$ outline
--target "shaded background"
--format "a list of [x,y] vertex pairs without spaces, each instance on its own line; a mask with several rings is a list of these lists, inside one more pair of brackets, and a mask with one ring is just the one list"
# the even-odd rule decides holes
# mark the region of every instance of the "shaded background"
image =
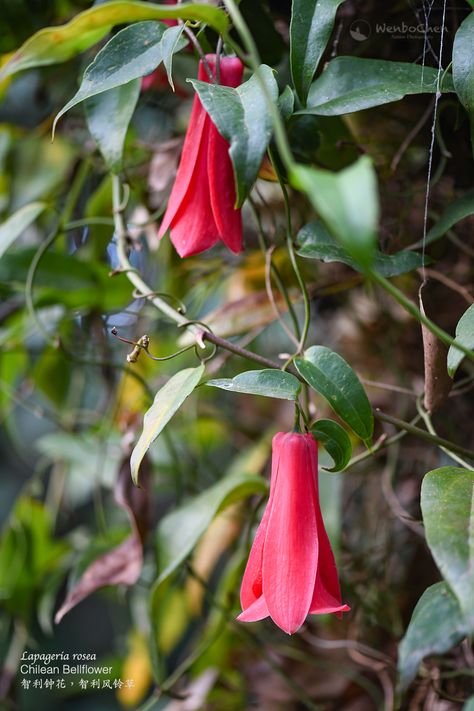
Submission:
[[[353,611],[342,620],[309,618],[302,633],[288,639],[267,621],[250,627],[232,622],[238,611],[238,591],[252,525],[264,499],[260,495],[233,505],[217,517],[190,560],[154,599],[150,616],[150,590],[156,577],[155,525],[166,512],[220,480],[234,463],[250,474],[267,474],[271,434],[292,427],[292,405],[199,388],[150,451],[150,523],[141,578],[132,588],[107,588],[84,600],[55,626],[52,619],[69,586],[92,560],[127,538],[131,525],[112,494],[120,467],[139,430],[148,399],[176,369],[197,364],[192,352],[160,365],[141,358],[131,373],[126,370],[127,347],[109,335],[111,326],[132,340],[147,332],[156,356],[176,350],[176,331],[139,300],[133,300],[126,276],[107,277],[117,264],[112,225],[71,228],[43,258],[36,273],[32,314],[24,291],[31,259],[51,228],[51,215],[45,214],[0,262],[1,517],[4,527],[0,557],[0,658],[12,653],[12,640],[41,652],[93,652],[113,669],[113,679],[135,679],[130,691],[22,688],[19,674],[3,704],[10,709],[137,709],[153,688],[152,666],[163,681],[173,675],[172,694],[194,693],[195,707],[165,696],[152,708],[267,709],[306,709],[301,689],[323,709],[349,711],[389,708],[394,691],[397,646],[420,594],[440,577],[424,542],[419,509],[420,482],[425,472],[452,462],[442,451],[409,435],[371,459],[367,457],[343,474],[321,474],[323,514],[337,554],[344,599]],[[35,199],[47,200],[63,211],[73,187],[78,189],[69,220],[111,215],[111,182],[86,128],[81,105],[64,117],[54,143],[49,139],[53,117],[76,90],[80,76],[97,49],[93,49],[73,61],[23,73],[4,87],[0,112],[0,211],[3,217]],[[325,344],[343,355],[366,383],[372,405],[408,421],[416,415],[416,398],[423,390],[423,355],[420,329],[401,309],[347,266],[306,261],[302,264],[313,299],[310,341]],[[345,117],[302,119],[288,129],[298,159],[336,170],[349,164],[362,152],[373,157],[380,177],[382,208],[380,247],[389,254],[421,240],[433,98],[423,94]],[[136,232],[132,259],[155,289],[181,297],[193,317],[208,321],[210,312],[221,309],[211,322],[221,335],[239,338],[273,359],[292,348],[266,300],[264,258],[259,250],[255,220],[249,208],[244,209],[246,251],[237,258],[219,247],[194,259],[180,261],[165,240],[158,248],[154,226]],[[133,190],[129,212],[139,222],[163,206],[174,173],[192,97],[174,96],[167,87],[154,87],[142,93],[127,140],[125,178]],[[348,55],[418,62],[425,52],[427,65],[437,66],[440,33],[403,30],[404,25],[440,26],[441,5],[435,2],[426,21],[423,8],[407,3],[348,2],[342,4],[326,57]],[[452,334],[461,314],[472,302],[472,217],[426,249],[433,261],[429,305],[438,323]],[[453,199],[472,187],[473,175],[468,120],[457,103],[448,95],[441,98],[429,216],[431,223]],[[465,644],[425,664],[425,671],[402,700],[402,708],[448,711],[462,707],[462,701],[473,691],[473,651]],[[10,53],[38,28],[63,22],[91,3],[60,0],[48,2],[0,1],[0,53]],[[289,72],[287,50],[290,3],[243,0],[241,8],[257,41],[262,60],[278,68],[278,82],[284,87]],[[439,434],[467,447],[472,439],[472,369],[465,363],[458,373],[453,390],[433,419]],[[277,245],[274,258],[290,288],[295,286],[284,247],[284,212],[278,188],[259,180],[253,196],[267,237]],[[448,7],[443,66],[448,64],[455,32],[470,7],[461,2]],[[220,352],[207,370],[229,378],[247,365]],[[176,84],[188,93],[185,77],[195,75],[196,58],[184,53],[175,59]],[[415,298],[421,277],[417,273],[399,276],[399,286]],[[302,226],[312,215],[300,196],[293,195],[296,222]],[[379,424],[375,437],[395,431]],[[318,400],[318,416],[329,415]],[[60,335],[60,349],[50,340]]]

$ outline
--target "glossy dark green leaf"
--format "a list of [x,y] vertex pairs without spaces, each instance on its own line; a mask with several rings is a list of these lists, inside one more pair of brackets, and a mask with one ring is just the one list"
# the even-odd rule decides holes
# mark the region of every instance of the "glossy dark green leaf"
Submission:
[[266,479],[240,471],[230,473],[208,489],[192,499],[181,507],[172,511],[160,522],[157,533],[157,544],[159,567],[158,586],[165,581],[187,557],[219,511],[225,508],[232,503],[257,493],[265,494],[268,487]]
[[324,397],[335,412],[366,444],[370,443],[373,432],[373,416],[371,407],[365,392],[358,378],[352,369],[342,357],[325,346],[313,346],[305,351],[303,358],[295,358],[294,363],[299,373],[312,388]]
[[75,95],[58,113],[53,124],[53,134],[58,120],[66,112],[77,104],[98,94],[123,85],[150,73],[164,60],[164,50],[167,54],[166,59],[170,61],[169,54],[177,51],[185,46],[186,42],[178,38],[176,42],[168,42],[169,35],[166,35],[167,28],[165,24],[157,22],[140,22],[127,27],[119,32],[99,51],[94,60],[85,70],[79,90]]
[[295,165],[290,172],[290,181],[293,186],[304,191],[334,236],[354,259],[364,267],[369,267],[372,263],[375,255],[376,237],[379,215],[379,204],[376,175],[370,158],[363,157],[347,168],[336,173],[300,165]]
[[299,98],[303,105],[305,104],[309,89],[316,70],[324,52],[334,26],[337,9],[343,0],[293,0],[290,28],[290,61],[293,83]]
[[231,379],[216,379],[207,381],[207,385],[238,393],[244,393],[289,400],[296,400],[301,389],[301,384],[295,376],[287,372],[269,369],[262,370],[254,370],[241,373]]
[[43,202],[34,202],[24,206],[12,215],[4,222],[0,226],[0,259],[6,251],[14,242],[36,219],[48,206]]
[[136,79],[128,83],[98,94],[86,100],[85,105],[88,128],[97,143],[107,165],[112,172],[118,172],[121,168],[126,133],[140,93],[140,80]]
[[[465,346],[470,349],[474,349],[474,304],[472,304],[463,315],[459,321],[456,328],[455,339]],[[465,354],[454,346],[450,346],[448,353],[447,364],[448,374],[453,377],[457,369],[464,358]]]
[[469,115],[471,124],[471,140],[474,139],[474,50],[472,41],[474,30],[474,14],[472,11],[463,21],[459,27],[454,38],[452,58],[452,66],[454,86],[459,99],[465,108]]
[[177,5],[160,5],[130,0],[114,0],[95,6],[77,15],[69,22],[61,26],[49,27],[41,30],[27,40],[16,52],[0,73],[0,79],[26,69],[63,62],[85,50],[99,41],[116,25],[149,20],[158,20],[166,18],[180,18],[184,20],[193,20],[207,24],[220,33],[224,33],[228,25],[227,15],[223,10],[204,3],[184,3]]
[[325,448],[335,463],[332,468],[328,468],[328,471],[335,472],[343,470],[350,460],[352,453],[352,446],[348,434],[337,422],[327,419],[320,419],[311,426],[311,432],[316,440]]
[[435,654],[443,654],[461,641],[466,635],[466,625],[458,602],[448,585],[444,582],[439,582],[426,589],[417,603],[405,635],[399,647],[398,656],[399,687],[403,692],[416,676],[420,663],[425,657]]
[[[357,57],[342,56],[331,60],[326,68],[311,86],[306,107],[303,112],[308,112],[328,116],[350,113],[399,100],[408,94],[436,93],[438,73],[436,69],[415,64]],[[441,89],[444,93],[454,91],[451,74],[444,75]]]
[[[344,248],[335,242],[322,223],[312,222],[302,227],[297,235],[298,255],[310,259],[316,259],[325,262],[341,262],[360,272],[365,271],[348,253]],[[392,255],[388,255],[376,250],[373,263],[373,268],[385,277],[390,277],[409,272],[421,267],[424,259],[418,253],[409,251],[401,251]]]
[[318,152],[321,145],[321,134],[319,130],[320,117],[312,115],[305,115],[293,114],[288,122],[287,129],[288,137],[294,157],[298,163],[311,164],[318,163]]
[[281,94],[278,99],[278,106],[284,120],[287,121],[293,113],[295,100],[294,94],[290,87],[287,85]]
[[428,472],[423,479],[421,491],[421,507],[427,542],[434,559],[444,578],[456,596],[466,621],[467,629],[471,635],[474,631],[474,610],[472,604],[474,592],[474,530],[473,521],[474,499],[474,471],[448,466]]
[[[474,190],[470,190],[459,198],[449,203],[449,204],[439,219],[428,232],[426,237],[425,244],[429,244],[439,239],[458,222],[468,216],[474,214]],[[424,242],[420,241],[416,246],[421,246]]]
[[166,425],[199,383],[205,369],[203,364],[195,368],[187,368],[173,375],[163,387],[157,392],[152,405],[145,415],[142,433],[132,453],[130,462],[132,479],[134,483],[138,485],[139,468],[145,454]]
[[272,134],[272,122],[262,85],[264,85],[269,96],[276,103],[278,99],[278,89],[273,70],[265,65],[261,65],[252,77],[236,89],[195,80],[191,81],[204,107],[211,117],[219,132],[230,144],[229,154],[232,160],[236,179],[237,195],[237,208],[242,205],[255,181]]

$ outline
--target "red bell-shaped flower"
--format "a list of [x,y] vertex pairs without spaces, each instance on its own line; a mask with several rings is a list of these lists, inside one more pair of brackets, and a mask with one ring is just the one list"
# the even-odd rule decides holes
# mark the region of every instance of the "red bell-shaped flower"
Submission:
[[[221,239],[235,254],[242,250],[242,227],[240,210],[235,209],[236,194],[233,170],[228,151],[229,145],[218,131],[196,95],[194,101],[177,174],[158,235],[161,239],[169,228],[172,242],[181,257],[193,255],[208,249]],[[220,57],[220,84],[234,88],[240,85],[243,72],[243,65],[239,58]],[[210,79],[201,61],[199,65],[198,79],[209,83]],[[216,55],[206,55],[207,62],[215,77]]]
[[311,434],[277,433],[272,442],[272,467],[270,497],[252,547],[241,586],[241,602],[243,611],[237,619],[246,622],[257,621],[269,616],[281,629],[290,634],[296,632],[309,614],[335,613],[339,616],[350,608],[342,603],[338,577],[334,557],[324,525],[319,503],[318,480],[317,444]]

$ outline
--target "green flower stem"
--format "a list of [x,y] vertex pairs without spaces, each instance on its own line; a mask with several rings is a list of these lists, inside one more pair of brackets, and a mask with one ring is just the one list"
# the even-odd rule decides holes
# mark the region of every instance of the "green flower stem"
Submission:
[[[371,449],[353,457],[342,471],[345,473],[355,465],[373,456],[380,451],[397,442],[408,434],[407,430],[402,430],[388,439],[385,434],[381,436]],[[418,415],[410,421],[409,425],[415,425],[422,418]]]
[[293,243],[292,231],[291,212],[288,195],[288,192],[277,163],[270,148],[269,153],[283,196],[287,221],[286,236],[286,242],[290,260],[302,294],[304,306],[304,322],[300,340],[298,346],[297,355],[303,351],[305,346],[310,324],[311,312],[309,295],[297,261]]
[[379,409],[375,409],[374,413],[375,419],[392,424],[396,427],[416,436],[421,439],[434,444],[440,447],[468,458],[474,460],[474,452],[461,446],[455,444],[441,437],[432,434],[409,423],[381,412]]
[[[438,437],[429,414],[422,406],[421,398],[417,398],[417,409],[420,416],[423,420],[428,431],[432,436]],[[469,470],[472,469],[472,465],[468,464],[467,462],[452,451],[452,445],[447,446],[443,446],[440,444],[440,449],[451,458],[462,466]],[[471,458],[474,458],[474,454],[471,454]]]
[[[257,75],[258,80],[267,104],[272,120],[275,134],[275,138],[280,155],[287,170],[295,163],[292,154],[281,115],[277,106],[274,102],[265,84]],[[253,70],[256,71],[261,63],[257,47],[241,13],[235,0],[224,0],[224,4],[227,10],[248,54],[248,61]],[[226,34],[225,41],[229,40]]]
[[87,226],[92,225],[96,225],[113,226],[114,222],[112,218],[102,217],[89,217],[91,218],[86,218],[72,221],[65,223],[62,228],[65,231],[70,231],[78,228]]
[[67,197],[60,218],[60,228],[64,229],[65,225],[70,221],[79,198],[90,169],[91,164],[89,159],[84,159],[78,168]]
[[[301,336],[298,320],[287,289],[283,282],[279,271],[275,264],[271,260],[270,264],[271,272],[277,287],[283,297],[292,321],[297,340],[299,340]],[[267,247],[261,219],[254,201],[250,197],[249,200],[257,225],[257,235],[261,249],[264,255],[266,255]]]
[[464,345],[453,338],[447,333],[424,315],[420,311],[411,300],[407,298],[404,294],[387,279],[373,269],[368,269],[368,275],[386,291],[411,315],[442,341],[446,346],[454,346],[461,351],[472,361],[474,361],[474,352]]
[[241,347],[231,342],[219,337],[195,323],[190,323],[188,318],[174,308],[166,301],[154,293],[130,263],[127,254],[127,233],[123,218],[124,207],[121,200],[121,186],[119,176],[112,174],[112,191],[115,231],[117,239],[117,252],[121,270],[126,274],[128,279],[139,292],[163,314],[179,326],[187,328],[196,336],[239,356],[269,368],[280,369],[280,364]]
[[28,311],[42,336],[46,342],[54,348],[57,348],[57,339],[52,337],[47,330],[40,319],[34,303],[33,295],[34,281],[38,267],[42,258],[49,248],[60,235],[60,223],[59,221],[46,239],[40,245],[34,255],[29,267],[25,283],[25,300]]

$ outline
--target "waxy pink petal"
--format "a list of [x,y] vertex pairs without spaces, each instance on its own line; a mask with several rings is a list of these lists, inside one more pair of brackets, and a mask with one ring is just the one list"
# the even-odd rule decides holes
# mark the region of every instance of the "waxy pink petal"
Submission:
[[241,587],[240,598],[242,608],[246,609],[262,595],[262,577],[263,549],[275,488],[281,442],[285,435],[279,432],[274,438],[272,444],[273,453],[269,500],[266,507],[261,521],[256,533],[243,578]]
[[[229,155],[229,145],[219,134],[196,94],[176,178],[158,234],[161,239],[169,228],[172,242],[182,258],[205,251],[221,239],[235,254],[242,250],[242,232],[241,211],[235,209],[236,195],[233,167]],[[220,84],[237,88],[242,81],[243,63],[237,58],[222,57],[220,61]],[[201,60],[197,76],[199,80],[209,82],[210,78]],[[207,62],[214,76],[216,76],[215,55],[206,55]]]
[[339,616],[350,608],[342,603],[335,561],[320,510],[317,475],[317,443],[310,434],[278,433],[272,442],[272,471],[269,500],[255,538],[244,575],[241,590],[241,600],[243,611],[238,618],[242,622],[258,621],[268,616],[283,630],[290,634],[298,630],[308,614],[334,613]]
[[274,496],[266,536],[263,554],[263,593],[271,617],[278,626],[289,634],[294,633],[303,623],[309,611],[314,589],[318,559],[318,545],[316,517],[313,498],[308,490],[311,485],[310,454],[309,450],[310,442],[306,439],[296,439],[291,433],[281,445]]

